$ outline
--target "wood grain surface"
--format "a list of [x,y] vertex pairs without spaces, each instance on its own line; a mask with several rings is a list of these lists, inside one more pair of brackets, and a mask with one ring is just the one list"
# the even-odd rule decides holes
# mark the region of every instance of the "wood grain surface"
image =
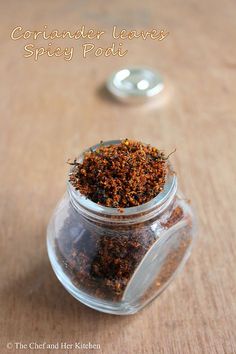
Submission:
[[[236,48],[235,44],[236,26],[236,1],[182,1],[118,1],[67,0],[48,1],[10,0],[1,2],[0,17],[1,60],[0,71],[1,76],[0,103],[1,120],[0,135],[0,172],[1,288],[1,353],[80,353],[129,354],[133,353],[164,354],[236,354],[236,244],[235,240],[236,160]],[[179,177],[181,189],[192,202],[198,218],[198,240],[191,257],[183,271],[164,293],[149,306],[136,315],[119,317],[100,313],[86,307],[72,298],[58,282],[50,266],[46,251],[45,236],[48,221],[55,205],[64,192],[67,172],[66,159],[74,157],[83,149],[100,141],[121,137],[136,138],[170,151],[176,147],[177,151],[171,158]],[[163,42],[136,40],[125,41],[129,53],[122,58],[95,58],[92,54],[84,60],[79,49],[82,42],[73,42],[78,48],[77,55],[69,63],[61,58],[40,58],[38,62],[23,57],[24,40],[12,41],[9,36],[13,28],[19,24],[26,29],[40,30],[45,24],[52,29],[74,29],[82,25],[109,30],[116,24],[119,28],[144,29],[166,27],[171,33]],[[164,96],[151,104],[129,106],[120,104],[109,98],[103,87],[108,76],[117,68],[136,65],[150,66],[161,72],[166,84]],[[16,350],[17,341],[27,346],[31,343],[100,343],[100,350]],[[105,46],[109,44],[110,38],[104,36],[98,44]],[[12,343],[13,349],[7,349],[7,343]]]

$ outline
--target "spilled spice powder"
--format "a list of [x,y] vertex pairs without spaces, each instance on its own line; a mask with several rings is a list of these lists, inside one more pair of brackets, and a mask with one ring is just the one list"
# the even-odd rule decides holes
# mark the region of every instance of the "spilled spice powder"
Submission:
[[82,162],[75,161],[71,163],[74,167],[71,172],[69,178],[72,185],[90,200],[107,207],[120,208],[124,208],[136,206],[143,204],[149,201],[159,194],[163,189],[166,177],[166,162],[167,158],[164,153],[156,148],[149,145],[145,145],[141,142],[125,139],[116,145],[102,146],[102,142],[97,149],[85,153]]

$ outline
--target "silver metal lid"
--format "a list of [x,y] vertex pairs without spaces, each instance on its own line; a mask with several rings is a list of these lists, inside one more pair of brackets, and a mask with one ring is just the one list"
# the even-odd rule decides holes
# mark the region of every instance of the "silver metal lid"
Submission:
[[111,94],[115,96],[118,99],[124,102],[143,102],[150,98],[157,96],[164,88],[163,80],[159,73],[147,68],[126,68],[113,73],[109,78],[107,82],[107,88]]

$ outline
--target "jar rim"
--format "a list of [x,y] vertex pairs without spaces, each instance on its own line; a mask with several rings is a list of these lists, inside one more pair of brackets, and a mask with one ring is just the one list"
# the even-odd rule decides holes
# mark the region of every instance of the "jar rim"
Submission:
[[[107,207],[96,203],[80,193],[80,191],[75,189],[73,185],[68,181],[67,186],[68,192],[73,205],[78,209],[84,209],[88,212],[96,215],[100,215],[106,217],[123,218],[136,216],[150,213],[153,209],[158,210],[176,194],[177,188],[177,179],[176,175],[173,170],[171,165],[168,161],[167,174],[167,178],[162,191],[149,201],[145,203],[138,206],[129,207],[125,208],[121,208]],[[85,153],[92,150],[96,150],[101,144],[97,144],[85,150],[79,155],[78,160],[81,162]],[[123,139],[117,140],[111,140],[103,142],[103,146],[114,145],[119,144]],[[73,167],[69,170],[72,171]]]

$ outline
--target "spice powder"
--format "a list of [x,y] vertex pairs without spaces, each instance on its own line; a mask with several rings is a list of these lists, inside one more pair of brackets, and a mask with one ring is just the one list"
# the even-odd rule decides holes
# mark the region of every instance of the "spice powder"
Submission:
[[166,177],[166,162],[167,158],[164,153],[154,147],[135,141],[131,141],[126,139],[115,145],[104,146],[101,144],[97,149],[85,153],[81,163],[76,160],[71,163],[74,167],[70,175],[69,179],[72,185],[88,198],[96,203],[109,207],[118,208],[124,208],[141,205],[152,199],[162,191]]
[[[155,221],[159,223],[159,234],[170,228],[181,220],[186,218],[179,198],[175,197],[170,211],[158,216],[158,220],[153,219],[137,224],[124,225],[99,223],[93,221],[85,220],[71,207],[68,216],[63,225],[56,240],[56,252],[64,270],[78,289],[98,298],[115,302],[121,300],[127,285],[138,266],[151,247],[157,241],[158,236],[151,226]],[[108,207],[121,209],[140,205],[149,201],[162,191],[166,180],[168,156],[156,148],[126,139],[115,145],[103,146],[102,142],[97,149],[85,153],[82,162],[75,160],[69,163],[73,166],[69,178],[70,183],[84,195],[94,202]],[[168,256],[155,282],[144,296],[143,301],[165,284],[179,265],[191,241],[190,231],[191,227],[191,218],[188,219],[187,226],[176,235],[179,244]],[[81,224],[86,225],[81,230]]]

